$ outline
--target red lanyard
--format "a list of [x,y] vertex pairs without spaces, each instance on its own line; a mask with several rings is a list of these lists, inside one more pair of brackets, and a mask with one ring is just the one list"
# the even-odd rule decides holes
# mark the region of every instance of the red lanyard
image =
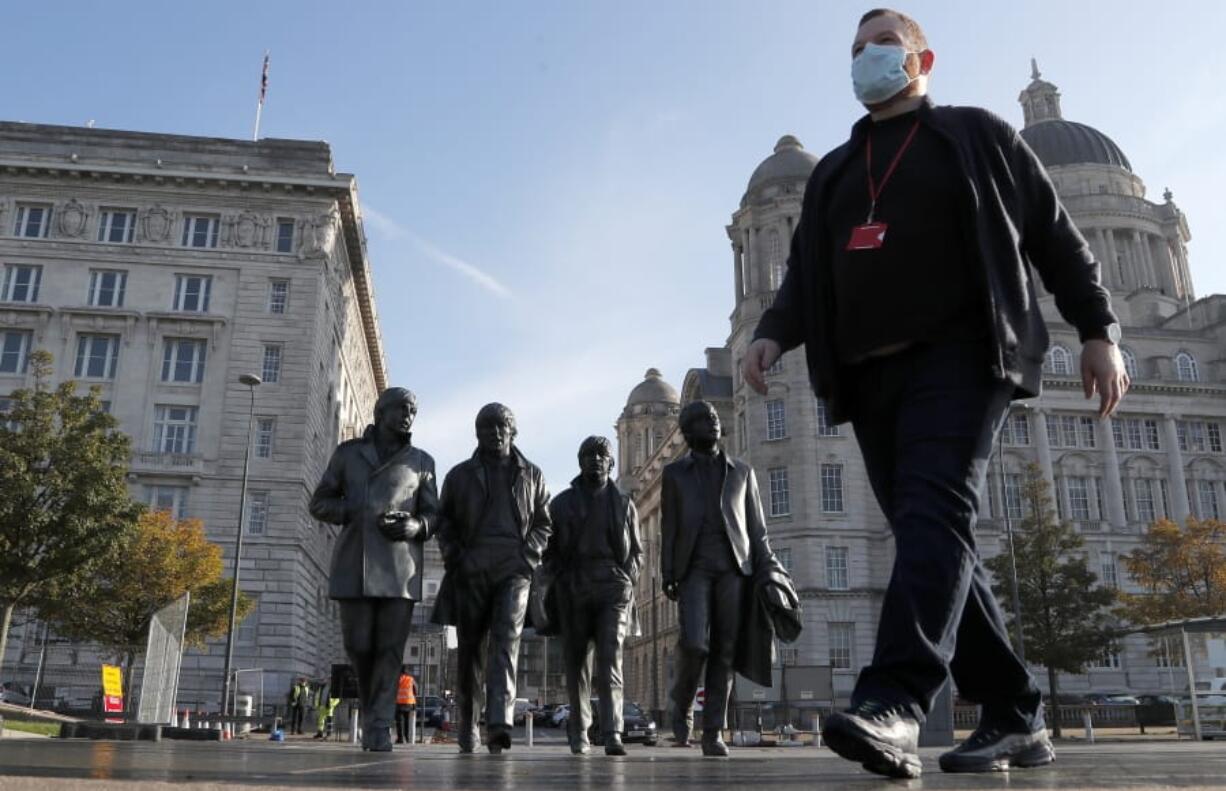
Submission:
[[868,225],[873,222],[877,201],[886,184],[892,176],[902,157],[912,142],[919,127],[918,118],[913,125],[904,141],[883,176],[879,185],[875,182],[872,172],[872,147],[871,130],[868,135],[866,147],[866,165],[869,193],[871,202],[867,221]]

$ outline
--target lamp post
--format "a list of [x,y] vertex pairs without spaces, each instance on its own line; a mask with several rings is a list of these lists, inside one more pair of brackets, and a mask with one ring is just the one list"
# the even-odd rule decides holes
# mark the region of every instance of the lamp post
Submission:
[[223,695],[221,703],[221,712],[225,714],[230,703],[231,693],[231,672],[233,661],[233,650],[240,578],[240,561],[243,542],[245,507],[254,420],[254,391],[262,382],[261,378],[253,374],[241,374],[238,381],[249,388],[250,398],[249,417],[240,496],[238,526],[235,548],[232,597],[228,624],[223,684]]
[[1025,664],[1025,648],[1019,588],[1012,522],[1009,511],[1003,454],[1004,446],[1004,431],[1012,415],[1012,404],[1005,414],[1005,421],[998,435],[998,469],[1001,491],[1001,508],[1008,540],[1011,569],[1011,597],[1015,620],[1015,627],[1018,657]]

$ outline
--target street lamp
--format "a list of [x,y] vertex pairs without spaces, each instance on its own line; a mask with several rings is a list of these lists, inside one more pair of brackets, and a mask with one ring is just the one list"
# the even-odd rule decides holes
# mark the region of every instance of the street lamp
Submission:
[[[245,508],[254,419],[254,391],[262,382],[261,378],[253,374],[241,374],[237,380],[249,388],[250,398],[249,418],[240,495],[238,526],[235,548],[232,597],[228,624],[221,710],[224,715],[230,702],[231,692],[231,672],[233,661],[233,648],[239,591],[240,571],[240,561],[243,541]],[[231,707],[231,714],[237,707]]]

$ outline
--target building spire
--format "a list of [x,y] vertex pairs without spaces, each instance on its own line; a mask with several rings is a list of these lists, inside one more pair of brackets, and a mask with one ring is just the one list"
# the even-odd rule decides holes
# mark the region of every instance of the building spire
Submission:
[[1023,108],[1024,125],[1028,127],[1038,122],[1061,119],[1060,95],[1056,86],[1042,79],[1036,58],[1031,57],[1031,83],[1020,93],[1019,100]]

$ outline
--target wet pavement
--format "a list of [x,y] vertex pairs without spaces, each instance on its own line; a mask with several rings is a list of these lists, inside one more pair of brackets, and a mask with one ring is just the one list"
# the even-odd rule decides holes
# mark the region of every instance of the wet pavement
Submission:
[[0,742],[0,790],[47,791],[77,787],[162,789],[254,788],[443,789],[567,788],[601,790],[700,787],[705,789],[786,788],[876,789],[1089,789],[1226,788],[1226,743],[1162,742],[1059,746],[1057,763],[1050,767],[995,775],[945,775],[935,766],[939,750],[924,750],[925,775],[918,781],[890,781],[867,774],[822,748],[734,748],[731,759],[704,759],[698,750],[631,745],[626,758],[608,758],[596,749],[590,756],[572,757],[563,745],[515,746],[508,754],[460,756],[454,745],[420,745],[387,754],[364,753],[352,746],[334,743],[243,741],[215,743],[169,742],[99,742],[49,739]]

